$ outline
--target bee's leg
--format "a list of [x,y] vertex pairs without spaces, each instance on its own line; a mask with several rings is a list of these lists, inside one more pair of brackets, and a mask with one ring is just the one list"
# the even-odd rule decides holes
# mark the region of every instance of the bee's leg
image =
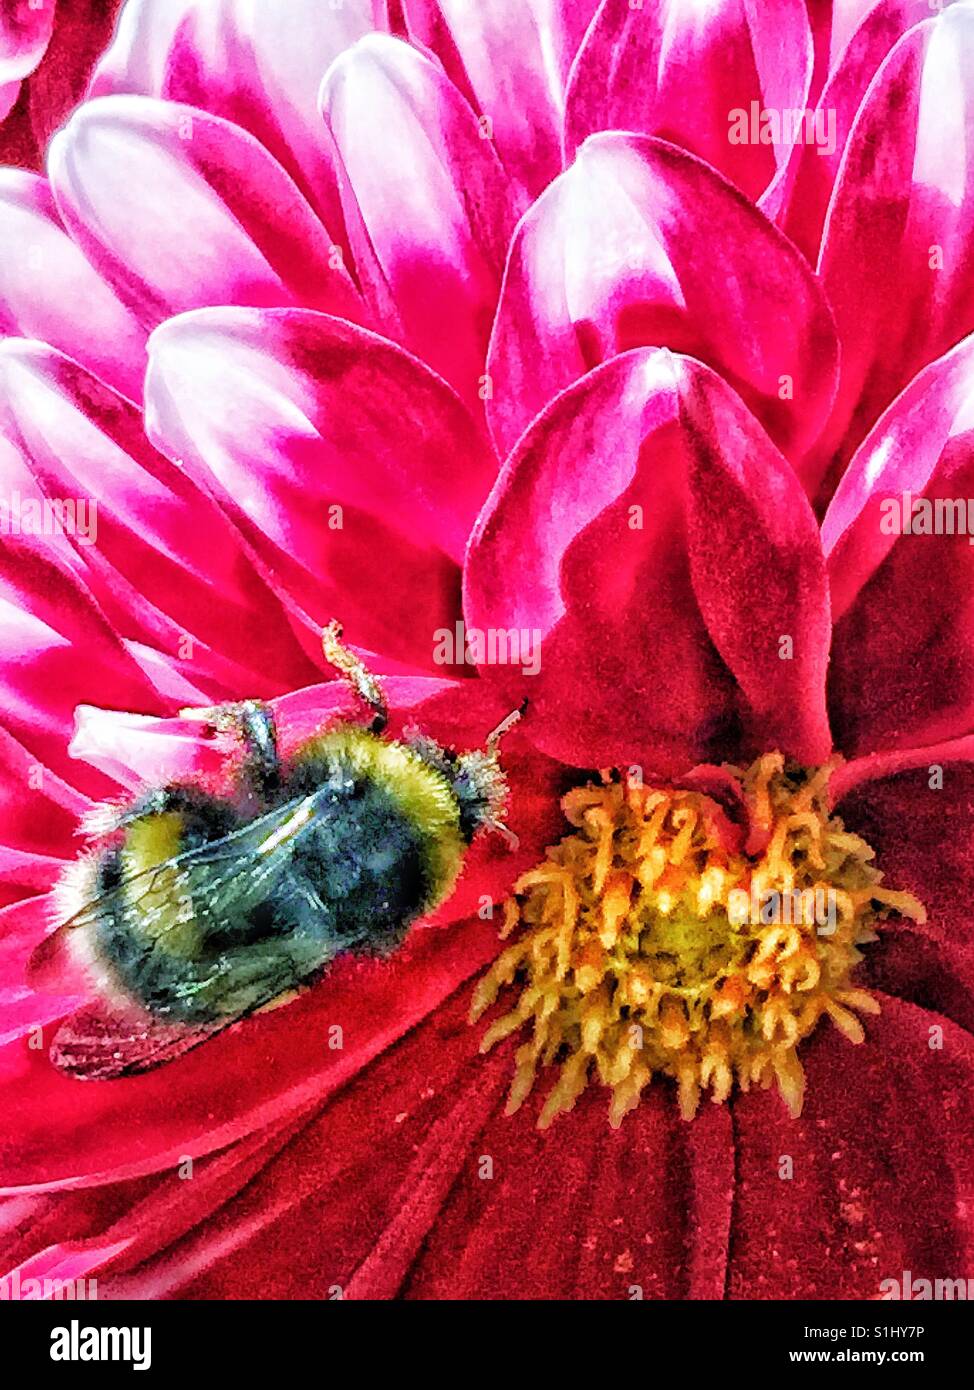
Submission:
[[333,619],[324,630],[322,637],[323,652],[327,660],[344,678],[361,701],[372,711],[373,717],[369,727],[371,732],[378,734],[384,730],[388,720],[388,708],[377,678],[367,669],[362,661],[342,643],[342,626]]
[[230,734],[242,744],[244,751],[243,776],[247,790],[260,802],[274,796],[281,786],[281,768],[274,715],[269,705],[260,700],[245,700],[202,709],[184,709],[180,711],[181,717],[204,722],[219,733]]

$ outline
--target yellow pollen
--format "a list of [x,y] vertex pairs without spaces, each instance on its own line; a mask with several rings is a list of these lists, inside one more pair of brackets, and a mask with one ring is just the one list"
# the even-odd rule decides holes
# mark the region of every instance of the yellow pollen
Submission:
[[484,1052],[509,1035],[527,1033],[518,1049],[507,1114],[520,1108],[543,1068],[559,1068],[538,1120],[542,1129],[574,1104],[591,1079],[611,1089],[610,1124],[617,1127],[655,1075],[675,1080],[683,1118],[692,1119],[704,1091],[718,1104],[738,1088],[776,1086],[793,1117],[802,1111],[805,1077],[797,1048],[825,1016],[854,1044],[865,1038],[859,1015],[879,1013],[879,1003],[852,979],[862,944],[876,939],[875,925],[893,912],[923,922],[925,910],[911,894],[884,889],[872,848],[831,813],[827,787],[834,765],[803,769],[773,752],[746,769],[728,769],[742,784],[751,832],[746,847],[717,803],[702,793],[637,786],[604,772],[601,783],[570,790],[561,803],[573,831],[548,850],[545,861],[521,877],[505,907],[502,938],[513,938],[477,986],[470,1016],[474,1022],[511,986],[521,991],[510,1009],[491,1023],[480,1046]]

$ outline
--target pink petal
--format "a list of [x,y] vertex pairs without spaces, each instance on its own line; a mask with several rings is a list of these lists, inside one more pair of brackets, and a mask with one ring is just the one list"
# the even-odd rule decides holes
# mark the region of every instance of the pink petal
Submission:
[[[180,470],[147,445],[139,412],[75,363],[40,344],[10,338],[0,345],[0,480],[5,498],[19,497],[22,505],[69,505],[82,524],[80,536],[73,526],[45,538],[76,569],[122,634],[167,651],[189,678],[203,683],[212,702],[224,695],[267,695],[312,679],[315,670],[303,657],[277,603],[245,557],[241,541],[210,500]],[[254,633],[260,633],[258,658]]]
[[497,151],[510,176],[531,198],[537,195],[561,168],[561,131],[568,71],[596,5],[596,0],[527,0],[515,6],[507,0],[482,0],[473,8],[467,0],[402,0],[409,35],[437,55],[449,77],[468,99],[478,118],[487,117]]
[[525,216],[514,237],[487,366],[494,386],[489,419],[500,450],[507,453],[532,418],[557,391],[612,354],[637,346],[662,344],[708,361],[737,389],[790,457],[799,457],[817,437],[827,417],[835,389],[837,351],[831,315],[812,273],[796,251],[739,193],[697,159],[660,141],[613,133],[588,140],[574,164]]
[[[804,110],[813,66],[812,36],[803,0],[780,0],[773,6],[752,5],[745,0],[717,0],[702,7],[693,0],[662,0],[658,3],[631,5],[628,0],[604,0],[576,59],[569,86],[565,123],[565,153],[569,161],[588,135],[615,128],[665,138],[706,160],[755,200],[789,158],[790,141],[780,137],[774,145],[760,141],[759,112]],[[735,117],[746,116],[750,128],[753,103],[758,139],[735,140]]]
[[3,0],[0,4],[0,83],[13,82],[28,76],[37,66],[44,54],[53,32],[55,13],[55,0]]
[[71,839],[78,821],[89,805],[88,800],[49,769],[40,764],[4,729],[0,729],[0,835],[3,845],[47,858],[70,857]]
[[4,120],[16,104],[21,90],[21,83],[19,79],[11,82],[0,83],[0,121]]
[[236,0],[128,0],[114,42],[99,64],[91,84],[91,96],[128,93],[167,97],[220,115],[254,134],[289,173],[329,227],[340,234],[340,203],[333,165],[321,137],[317,102],[320,83],[329,65],[341,51],[374,28],[387,28],[386,0],[347,0],[339,5],[313,0],[255,0],[245,5]]
[[[974,515],[968,519],[968,497],[974,497],[974,340],[972,336],[922,373],[886,413],[855,455],[823,522],[823,543],[828,556],[835,626],[828,695],[838,747],[852,754],[930,744],[974,731],[974,545]],[[906,493],[930,508],[956,498],[962,504],[959,522],[953,510],[942,516],[941,531],[949,524],[955,534],[897,534],[914,508]]]
[[871,86],[853,130],[830,207],[819,269],[838,324],[842,350],[842,378],[827,442],[839,447],[839,463],[848,458],[878,415],[915,374],[974,329],[974,282],[968,250],[974,225],[974,185],[968,153],[974,141],[974,10],[962,4],[913,29],[898,43]]
[[458,615],[459,565],[468,531],[493,479],[494,467],[478,440],[471,418],[447,386],[402,349],[346,323],[311,313],[220,309],[184,316],[165,325],[153,337],[146,399],[149,436],[169,457],[182,459],[236,523],[273,586],[303,623],[322,625],[337,615],[354,643],[414,668],[432,670],[437,629],[452,625]]
[[[86,1086],[55,1071],[44,1054],[12,1044],[0,1050],[6,1119],[0,1139],[0,1186],[4,1190],[39,1187],[67,1188],[132,1177],[173,1167],[185,1153],[200,1157],[301,1112],[347,1082],[361,1067],[392,1044],[497,953],[496,926],[476,919],[448,932],[417,932],[390,962],[343,959],[321,985],[284,1008],[260,1015],[169,1065],[135,1078]],[[337,1025],[343,1029],[344,1049],[328,1049],[328,1030]]]
[[479,631],[521,629],[540,654],[539,674],[518,679],[499,665],[488,668],[489,676],[530,697],[529,730],[537,746],[571,764],[586,767],[634,763],[664,775],[732,757],[732,748],[780,746],[813,763],[826,755],[831,745],[824,708],[824,678],[829,629],[824,570],[814,518],[793,473],[731,390],[702,364],[661,351],[640,350],[625,354],[595,370],[557,398],[530,428],[509,460],[472,537],[465,579],[465,619]]
[[63,229],[46,181],[30,173],[4,168],[0,172],[0,240],[5,250],[0,262],[0,333],[41,339],[64,351],[133,399],[140,399],[145,365],[145,333]]
[[93,263],[148,328],[182,310],[227,302],[262,306],[302,304],[356,318],[360,310],[358,296],[329,237],[287,174],[253,137],[228,122],[191,107],[132,96],[102,98],[83,105],[51,144],[48,161],[51,184],[67,226]]
[[162,700],[154,684],[146,677],[75,572],[39,537],[22,538],[8,536],[0,553],[0,626],[5,656],[3,668],[3,725],[36,760],[73,786],[94,797],[110,795],[113,789],[99,773],[71,762],[66,753],[76,705],[96,697],[108,706],[159,712]]
[[[830,199],[849,136],[870,82],[898,40],[915,25],[932,17],[931,0],[883,0],[872,9],[859,0],[835,11],[831,37],[833,67],[816,106],[816,138],[794,146],[785,187],[777,192],[784,205],[774,212],[775,219],[814,265],[818,262],[822,233]],[[954,0],[945,0],[935,8],[944,10]],[[762,204],[771,216],[770,206]]]
[[[401,41],[375,34],[349,48],[330,69],[321,90],[322,113],[337,154],[346,223],[357,276],[366,287],[374,317],[442,375],[479,414],[487,346],[509,238],[520,208],[490,141],[485,137],[468,105],[436,65]],[[385,135],[393,129],[397,136],[393,143]]]

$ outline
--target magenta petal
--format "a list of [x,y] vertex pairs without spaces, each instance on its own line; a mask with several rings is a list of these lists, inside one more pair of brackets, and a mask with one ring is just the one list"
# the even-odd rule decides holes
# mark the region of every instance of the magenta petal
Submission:
[[79,819],[89,806],[88,800],[49,769],[39,764],[32,755],[4,729],[0,728],[0,839],[4,846],[45,857],[66,857],[70,851],[71,837]]
[[974,275],[969,249],[974,227],[974,180],[969,153],[974,141],[974,8],[962,4],[911,30],[896,46],[870,87],[852,133],[829,210],[820,264],[821,275],[836,317],[842,349],[842,375],[828,442],[840,447],[840,461],[848,458],[878,415],[917,372],[974,330]]
[[[823,543],[828,556],[835,626],[829,682],[829,702],[838,747],[851,754],[928,744],[974,732],[974,509],[966,500],[974,496],[974,335],[923,372],[886,413],[853,458],[823,522]],[[929,528],[942,534],[899,534],[907,525],[919,531],[923,509],[930,511]]]
[[0,7],[0,84],[18,81],[33,72],[43,56],[51,37],[55,15],[55,0],[2,0]]
[[228,122],[191,107],[134,96],[116,96],[84,103],[50,145],[48,164],[51,183],[66,224],[91,261],[148,328],[174,313],[210,304],[237,303],[260,306],[301,304],[357,319],[362,309],[339,252],[288,175],[252,136]]
[[349,240],[358,280],[367,287],[376,322],[397,327],[396,335],[454,386],[479,413],[488,337],[499,291],[508,241],[520,208],[502,166],[469,107],[437,65],[397,39],[375,34],[348,49],[329,70],[321,91],[322,114],[336,149]]
[[487,672],[530,696],[529,729],[535,743],[553,756],[583,767],[634,763],[665,774],[682,772],[698,763],[726,760],[731,748],[780,746],[809,762],[825,757],[831,747],[824,707],[824,676],[829,628],[823,564],[814,519],[793,472],[731,390],[702,364],[662,351],[637,350],[599,368],[560,396],[528,430],[498,481],[472,539],[465,579],[466,622],[481,631],[519,629],[534,641],[540,658],[538,674],[521,677],[496,665]]
[[[831,37],[833,68],[816,105],[815,128],[826,136],[795,145],[785,187],[778,192],[783,204],[774,218],[814,265],[818,261],[822,232],[832,191],[850,133],[870,83],[896,42],[913,26],[932,17],[931,0],[883,0],[873,8],[863,2],[834,12]],[[945,0],[935,8],[946,8],[953,0]]]
[[77,574],[45,542],[45,538],[10,538],[0,550],[0,634],[4,647],[2,723],[38,762],[50,768],[72,786],[96,797],[111,794],[113,788],[100,774],[70,761],[66,753],[76,706],[96,693],[103,703],[125,709],[161,712],[162,697],[106,618]]
[[[636,6],[625,0],[604,0],[578,54],[569,85],[565,122],[565,153],[569,161],[588,135],[611,128],[662,137],[705,159],[755,200],[789,158],[790,142],[780,135],[774,144],[751,137],[752,112],[804,110],[813,66],[812,36],[803,0],[778,0],[774,6],[753,5],[744,0],[717,0],[702,7],[691,0],[667,0]],[[748,139],[735,139],[736,121],[746,116]],[[763,130],[755,115],[758,137]],[[773,134],[768,122],[762,128]]]
[[145,363],[145,333],[64,231],[46,180],[20,170],[4,169],[0,171],[0,308],[0,333],[41,339],[64,351],[133,399],[140,399]]
[[488,118],[490,135],[510,176],[531,198],[537,195],[561,168],[561,139],[566,85],[570,66],[596,6],[596,0],[527,0],[516,5],[507,0],[479,0],[474,8],[468,0],[401,0],[410,36],[437,55],[450,79],[467,98],[478,118]]
[[664,345],[704,360],[735,386],[785,452],[796,461],[816,440],[831,407],[837,371],[837,349],[830,311],[808,265],[787,240],[742,195],[703,163],[674,146],[637,136],[613,134],[590,138],[572,167],[554,183],[522,221],[513,241],[489,356],[493,395],[487,409],[499,450],[508,452],[532,418],[558,390],[613,354],[640,345]]
[[312,679],[314,674],[283,618],[279,605],[246,558],[242,542],[211,501],[183,473],[146,443],[141,412],[68,358],[40,344],[10,338],[0,345],[0,481],[5,499],[19,498],[21,514],[30,506],[70,506],[69,526],[45,538],[81,576],[123,636],[167,651],[191,680],[203,683],[212,702],[225,694],[268,695]]
[[127,93],[160,96],[202,108],[236,123],[257,137],[291,175],[328,227],[340,233],[340,205],[333,165],[321,136],[317,102],[321,79],[338,53],[374,28],[386,28],[386,0],[356,0],[336,5],[324,0],[253,0],[245,6],[236,0],[129,0],[123,10],[115,40],[98,65],[90,89],[93,96]]
[[469,529],[493,479],[495,466],[480,443],[471,418],[447,385],[399,347],[348,324],[313,313],[221,309],[187,315],[169,322],[152,337],[146,420],[152,440],[206,486],[239,527],[270,581],[304,624],[340,617],[354,643],[417,669],[433,669],[434,633],[458,617],[459,566]]

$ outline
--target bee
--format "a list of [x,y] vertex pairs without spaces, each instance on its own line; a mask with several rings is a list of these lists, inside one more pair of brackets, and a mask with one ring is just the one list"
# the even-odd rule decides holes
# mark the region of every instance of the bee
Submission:
[[229,795],[178,782],[147,790],[132,802],[100,805],[81,825],[93,843],[61,882],[61,897],[72,913],[34,957],[34,980],[50,977],[68,958],[95,982],[95,1000],[62,1022],[50,1047],[51,1062],[63,1072],[86,1081],[138,1074],[172,1060],[249,1014],[285,1003],[347,952],[386,956],[401,944],[410,925],[446,899],[454,887],[468,846],[480,831],[494,831],[517,843],[504,821],[508,786],[499,762],[499,742],[524,711],[514,711],[489,735],[483,749],[456,754],[418,730],[398,740],[384,736],[388,715],[379,681],[342,642],[342,627],[333,621],[323,632],[323,652],[364,706],[367,720],[334,719],[282,759],[272,709],[256,700],[183,713],[221,731],[240,748]]

